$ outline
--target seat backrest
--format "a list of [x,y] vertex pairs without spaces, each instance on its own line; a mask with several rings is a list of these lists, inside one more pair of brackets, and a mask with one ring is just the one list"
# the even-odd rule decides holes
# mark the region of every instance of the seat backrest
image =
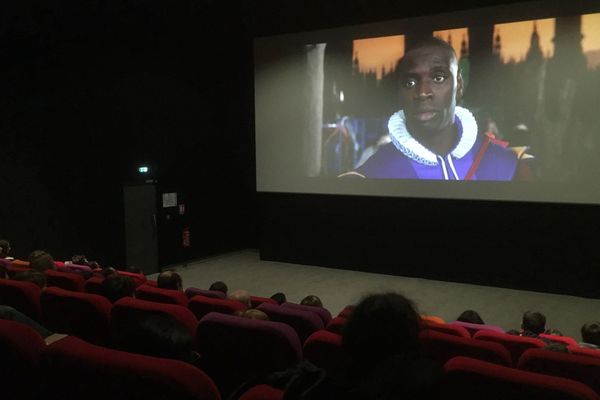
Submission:
[[454,357],[460,356],[464,356],[494,363],[501,365],[510,366],[512,362],[509,351],[498,343],[474,340],[447,334],[431,330],[423,330],[419,337],[423,350],[424,355],[432,359],[443,363]]
[[67,290],[84,292],[85,280],[80,274],[71,272],[64,272],[52,270],[49,269],[44,271],[47,279],[47,286],[50,287],[55,286]]
[[199,321],[196,339],[203,369],[214,379],[223,392],[228,392],[252,378],[266,373],[283,370],[294,365],[301,360],[302,352],[300,341],[295,331],[286,324],[271,321],[255,320],[219,313],[209,313]]
[[136,292],[136,297],[143,300],[151,301],[169,304],[175,304],[187,307],[188,303],[188,299],[183,292],[176,290],[157,288],[144,284],[137,287]]
[[342,334],[344,328],[347,323],[348,319],[340,316],[334,318],[327,324],[326,329],[331,332],[339,334]]
[[25,261],[16,259],[11,261],[12,266],[17,267],[26,268],[30,268],[30,263],[27,261]]
[[521,371],[516,369],[465,357],[457,357],[448,361],[444,367],[444,392],[448,398],[500,400],[515,399],[580,400],[599,400],[598,395],[588,387],[574,380],[556,378],[531,372]]
[[41,321],[40,295],[41,291],[40,287],[31,282],[0,279],[0,304],[10,306],[37,321]]
[[88,279],[87,279],[84,285],[84,291],[87,293],[95,294],[104,296],[103,295],[102,282],[103,282],[105,278],[103,277],[94,276]]
[[331,321],[332,317],[331,313],[323,307],[313,306],[309,306],[300,304],[285,302],[280,306],[287,307],[307,311],[315,313],[320,317],[323,322],[323,325],[326,326]]
[[471,338],[471,336],[467,330],[464,327],[451,324],[442,324],[434,322],[427,320],[422,320],[424,329],[431,329],[440,332],[460,337],[467,338]]
[[455,321],[450,324],[464,327],[469,332],[471,336],[474,336],[478,331],[483,330],[493,331],[501,333],[505,333],[504,329],[498,326],[485,324],[478,324],[459,321]]
[[18,399],[37,399],[39,394],[35,391],[39,389],[39,385],[32,385],[32,383],[38,383],[41,377],[39,365],[42,353],[46,349],[46,344],[42,338],[35,330],[28,326],[18,322],[0,319],[0,375],[4,383],[4,395],[13,392],[12,395],[5,398]]
[[12,264],[8,266],[7,267],[7,271],[8,275],[10,278],[14,278],[19,273],[31,270],[30,268],[26,267],[19,267],[13,266]]
[[546,344],[541,340],[536,338],[513,335],[490,331],[478,331],[472,339],[498,343],[502,345],[510,352],[513,365],[516,365],[522,353],[529,349],[536,348],[543,348]]
[[331,377],[336,375],[343,363],[342,340],[342,336],[338,334],[325,330],[319,330],[308,337],[303,346],[303,353],[304,359],[321,368],[326,371],[327,375]]
[[138,273],[129,272],[127,271],[117,270],[117,273],[122,276],[130,277],[133,281],[136,286],[136,287],[141,285],[145,283],[147,279],[146,278],[144,274]]
[[600,351],[599,349],[595,349],[582,347],[578,345],[570,345],[572,346],[568,346],[568,350],[573,354],[588,356],[598,358],[600,358]]
[[43,320],[47,328],[54,332],[70,334],[81,338],[91,343],[109,346],[112,342],[109,322],[112,305],[104,296],[82,292],[69,291],[56,287],[50,287],[43,291],[40,298]]
[[150,314],[158,313],[167,315],[180,322],[191,335],[195,337],[197,325],[198,321],[192,312],[185,307],[179,305],[159,303],[137,299],[129,297],[125,297],[114,303],[111,312],[110,323],[114,341],[117,346],[124,343],[128,343],[131,337],[139,325],[139,319]]
[[188,307],[194,314],[197,318],[199,320],[209,313],[212,312],[217,312],[227,314],[233,314],[236,312],[242,312],[246,310],[246,306],[240,302],[233,300],[208,297],[201,295],[197,295],[189,300]]
[[517,367],[520,369],[571,379],[584,383],[600,394],[600,359],[586,356],[545,350],[543,349],[530,349],[523,353],[518,363]]
[[278,304],[276,301],[270,298],[263,297],[257,296],[250,296],[250,299],[252,308],[256,308],[261,304],[263,303]]
[[323,322],[319,316],[312,312],[288,308],[268,303],[263,303],[257,308],[266,313],[272,321],[281,322],[290,325],[297,333],[302,343],[313,333],[324,328]]
[[200,369],[184,362],[124,352],[90,344],[75,337],[69,336],[50,345],[42,356],[42,367],[47,375],[48,388],[46,392],[52,399],[71,400],[79,399],[94,400],[121,399],[143,400],[152,399],[219,400],[220,395],[212,380]]
[[185,290],[185,295],[189,298],[191,298],[197,295],[202,295],[206,297],[222,299],[226,299],[226,294],[223,292],[215,290],[208,290],[191,287],[190,287]]
[[284,391],[265,384],[261,384],[253,387],[249,389],[239,397],[239,400],[282,400],[284,395]]
[[539,337],[546,340],[563,344],[566,346],[575,346],[578,344],[576,340],[570,337],[547,334],[540,334]]
[[355,305],[346,305],[340,312],[338,315],[339,317],[348,318],[349,318],[351,314],[355,307]]

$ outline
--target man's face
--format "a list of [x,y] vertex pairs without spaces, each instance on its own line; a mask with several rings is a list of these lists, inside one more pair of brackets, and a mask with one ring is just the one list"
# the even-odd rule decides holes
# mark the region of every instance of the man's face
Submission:
[[408,130],[414,135],[429,135],[448,132],[453,123],[456,101],[462,94],[462,78],[458,73],[457,63],[450,51],[439,46],[426,46],[409,51],[402,62],[400,74],[400,102],[405,114]]

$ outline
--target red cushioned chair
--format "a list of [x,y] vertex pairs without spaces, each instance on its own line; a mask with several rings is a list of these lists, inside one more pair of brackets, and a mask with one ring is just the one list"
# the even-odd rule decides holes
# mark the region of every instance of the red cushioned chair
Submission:
[[129,297],[125,297],[114,303],[111,312],[110,323],[114,341],[117,346],[123,343],[127,343],[135,332],[140,317],[148,314],[159,313],[167,315],[180,322],[191,335],[195,337],[198,321],[192,312],[185,307],[179,305],[159,303],[137,299]]
[[502,345],[510,352],[513,365],[516,365],[520,357],[526,350],[534,348],[542,348],[546,345],[542,340],[529,337],[525,337],[490,331],[478,331],[473,338],[473,339],[497,343]]
[[474,336],[478,331],[483,330],[489,330],[501,333],[505,332],[503,328],[494,325],[470,323],[461,321],[455,321],[450,324],[455,325],[463,327],[469,332],[471,336]]
[[40,287],[31,282],[0,279],[0,304],[10,306],[37,321],[41,321],[40,295],[41,291]]
[[283,307],[287,307],[315,313],[322,319],[324,327],[330,322],[332,318],[331,314],[328,310],[323,307],[313,306],[304,305],[300,304],[286,302],[281,305]]
[[81,338],[91,343],[109,346],[112,342],[109,321],[112,304],[104,296],[82,292],[69,291],[56,287],[50,287],[42,292],[40,299],[44,323],[47,328],[54,332],[71,334]]
[[7,271],[9,278],[13,278],[19,273],[31,270],[30,268],[22,267],[18,267],[11,265],[7,267]]
[[571,346],[577,346],[577,341],[571,337],[554,335],[546,334],[540,334],[539,337],[546,340],[563,344],[568,347]]
[[596,400],[600,398],[592,389],[576,381],[552,377],[537,373],[522,371],[515,369],[465,357],[457,357],[448,361],[444,367],[444,397],[448,398],[467,399],[505,400],[514,399],[574,400]]
[[239,397],[239,400],[283,400],[284,391],[280,389],[274,388],[270,386],[265,384],[261,384],[251,388]]
[[144,283],[145,285],[153,287],[158,287],[157,282],[158,281],[146,279],[146,281]]
[[541,349],[530,349],[523,353],[518,363],[518,368],[529,371],[576,380],[587,385],[600,394],[600,359],[581,355],[563,353]]
[[257,308],[260,304],[264,303],[268,303],[276,305],[278,305],[278,303],[274,300],[270,298],[255,296],[250,296],[251,304],[252,308]]
[[324,328],[323,322],[319,316],[312,312],[288,308],[268,303],[263,303],[257,308],[266,313],[272,321],[285,323],[291,326],[297,333],[302,343],[313,333]]
[[349,318],[352,312],[355,307],[355,305],[347,305],[342,309],[338,315],[338,317]]
[[226,294],[220,291],[214,290],[207,290],[191,287],[190,287],[185,290],[185,295],[189,298],[191,298],[197,295],[202,295],[206,297],[221,299],[225,299],[226,298]]
[[12,260],[11,264],[15,267],[28,268],[30,268],[30,263],[27,261],[20,260],[16,259],[17,260]]
[[600,350],[596,349],[581,347],[578,345],[570,345],[572,346],[568,346],[569,351],[573,354],[588,356],[593,357],[600,358]]
[[423,326],[422,324],[423,329],[431,329],[440,332],[456,336],[470,339],[471,337],[470,333],[463,327],[455,325],[449,324],[442,324],[434,322],[427,320],[422,320]]
[[50,287],[55,286],[67,290],[83,292],[85,284],[85,279],[81,275],[77,273],[67,272],[63,272],[52,270],[45,270],[44,273],[47,279],[47,286]]
[[276,371],[280,371],[292,366],[301,360],[302,350],[298,336],[292,328],[285,324],[271,321],[255,320],[219,313],[209,313],[201,319],[198,325],[196,340],[201,358],[202,367],[215,381],[223,393],[229,393],[245,382],[257,376]]
[[86,281],[84,285],[84,291],[87,293],[95,294],[104,296],[103,295],[102,282],[103,282],[105,278],[103,277],[99,277],[95,276],[86,280]]
[[343,362],[342,341],[342,336],[338,334],[330,332],[326,330],[321,330],[312,334],[304,343],[303,350],[304,359],[323,369],[330,376],[335,376]]
[[225,314],[233,314],[237,312],[242,312],[246,310],[246,306],[238,301],[226,299],[220,299],[202,296],[203,295],[198,295],[189,300],[188,307],[194,314],[199,321],[202,318],[210,312],[217,312]]
[[175,304],[187,307],[189,301],[183,292],[177,290],[165,289],[149,286],[144,284],[137,287],[136,292],[136,297],[142,300],[152,301],[157,302],[169,304]]
[[343,317],[335,317],[327,324],[326,329],[327,330],[334,333],[341,334],[342,334],[343,330],[343,329],[347,323],[348,319]]
[[145,275],[144,275],[140,273],[134,273],[125,271],[117,270],[117,273],[122,276],[126,276],[131,278],[134,282],[136,286],[139,286],[145,283],[146,283],[147,279],[146,279]]
[[511,366],[512,362],[509,351],[501,345],[497,343],[464,338],[439,332],[432,330],[425,330],[420,333],[419,338],[422,346],[424,355],[432,359],[443,363],[454,357],[461,356],[465,356],[506,366]]
[[124,352],[89,344],[75,337],[69,336],[50,345],[42,356],[42,366],[48,382],[44,397],[53,400],[102,400],[117,399],[140,400],[163,399],[192,400],[220,400],[220,395],[212,380],[200,369],[184,362]]

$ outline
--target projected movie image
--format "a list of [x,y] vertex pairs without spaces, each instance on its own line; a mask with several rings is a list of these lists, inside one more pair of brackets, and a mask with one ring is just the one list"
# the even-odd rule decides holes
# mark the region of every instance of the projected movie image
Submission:
[[[285,50],[273,50],[272,46],[256,46],[256,107],[257,171],[260,183],[262,175],[287,174],[314,178],[459,181],[576,183],[598,181],[600,137],[600,15],[599,11],[572,15],[522,19],[516,12],[513,20],[481,23],[474,10],[471,18],[465,18],[465,26],[444,29],[439,18],[427,29],[427,24],[398,21],[398,34],[374,35],[324,34],[325,40],[301,43],[297,40]],[[264,155],[271,157],[262,145],[268,141],[287,151],[262,164],[259,159]],[[269,171],[270,166],[286,167]],[[277,112],[266,112],[268,105]]]

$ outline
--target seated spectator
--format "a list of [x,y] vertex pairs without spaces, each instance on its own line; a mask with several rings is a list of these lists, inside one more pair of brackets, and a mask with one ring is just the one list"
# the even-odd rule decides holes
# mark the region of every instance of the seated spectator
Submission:
[[544,333],[548,335],[561,336],[563,336],[562,332],[560,330],[553,328],[549,329],[547,329]]
[[42,289],[46,288],[47,284],[47,279],[45,274],[36,270],[28,270],[26,271],[20,272],[15,275],[14,280],[21,281],[28,281],[34,283]]
[[318,307],[323,307],[322,303],[319,297],[318,297],[314,295],[309,295],[307,296],[301,300],[300,304],[303,305],[313,306]]
[[73,255],[71,261],[65,263],[67,264],[71,263],[72,264],[78,265],[82,265],[90,267],[92,270],[100,268],[99,264],[95,261],[89,261],[86,257],[85,255]]
[[104,279],[101,285],[103,295],[107,298],[113,303],[120,299],[124,297],[135,297],[135,289],[136,287],[134,281],[130,277],[126,276],[122,276],[117,274],[113,274]]
[[269,321],[270,319],[267,314],[260,310],[256,309],[248,309],[241,313],[242,317],[250,319],[259,320]]
[[0,240],[0,259],[4,259],[10,261],[14,260],[14,258],[9,256],[11,249],[9,241],[5,240]]
[[160,273],[157,279],[157,286],[158,288],[174,290],[183,291],[182,278],[177,272],[170,270]]
[[581,331],[582,341],[578,344],[582,347],[590,348],[595,349],[600,349],[600,322],[590,322],[585,324],[581,327]]
[[276,293],[270,297],[273,301],[274,300],[280,305],[286,302],[287,302],[287,300],[285,294],[281,292],[278,292]]
[[528,311],[523,314],[521,328],[520,336],[533,337],[538,338],[539,334],[544,333],[545,330],[546,318],[543,314],[539,312]]
[[55,270],[56,268],[54,260],[50,254],[42,250],[36,250],[29,254],[28,260],[32,269],[42,272],[49,269]]
[[227,285],[223,282],[221,281],[217,281],[210,285],[209,290],[214,291],[219,291],[227,295],[228,289]]
[[100,272],[101,275],[105,278],[115,274],[118,274],[116,269],[112,267],[104,267]]
[[465,310],[465,311],[461,313],[459,317],[458,316],[457,321],[475,324],[485,324],[483,320],[477,312],[473,310]]
[[29,326],[39,333],[43,338],[46,338],[53,334],[53,333],[35,321],[24,314],[13,308],[5,305],[0,305],[0,319],[6,320],[10,320],[18,322],[25,324]]
[[135,329],[132,329],[121,344],[122,349],[127,351],[157,357],[167,358],[179,360],[187,362],[193,362],[198,358],[193,349],[193,339],[189,332],[180,322],[169,316],[162,313],[145,313],[140,318],[135,321]]
[[228,295],[228,299],[233,300],[240,302],[246,306],[248,308],[252,307],[251,306],[251,301],[249,292],[245,290],[239,289],[238,289]]

